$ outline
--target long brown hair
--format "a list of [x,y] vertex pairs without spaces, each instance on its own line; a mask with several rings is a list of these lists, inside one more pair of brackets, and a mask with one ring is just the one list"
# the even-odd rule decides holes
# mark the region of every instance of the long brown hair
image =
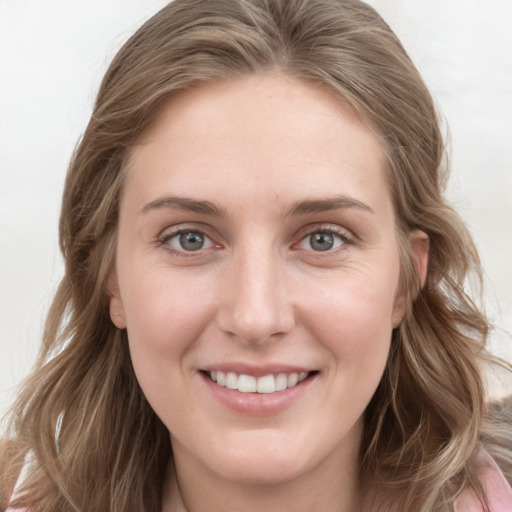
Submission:
[[[152,122],[165,101],[177,91],[255,73],[278,72],[327,88],[348,102],[381,140],[388,159],[388,176],[397,216],[402,264],[402,284],[409,298],[406,316],[394,333],[388,363],[382,381],[366,411],[360,473],[373,482],[395,488],[395,505],[410,511],[446,510],[464,485],[474,485],[469,461],[483,438],[491,449],[499,445],[502,457],[511,436],[496,437],[484,430],[486,410],[480,363],[492,359],[485,350],[488,322],[463,289],[469,274],[479,275],[478,255],[465,225],[441,196],[446,177],[443,142],[432,98],[395,34],[372,8],[356,0],[175,0],[144,24],[119,51],[103,79],[91,119],[73,157],[66,180],[60,224],[60,242],[65,261],[65,273],[48,316],[39,358],[10,413],[9,436],[1,451],[3,498],[7,500],[22,465],[28,470],[17,504],[48,512],[70,510],[159,511],[164,468],[171,454],[169,433],[148,404],[136,380],[130,360],[125,331],[116,330],[109,319],[106,281],[114,260],[119,203],[128,151]],[[423,230],[430,238],[429,268],[425,287],[419,289],[407,236],[413,228]]]

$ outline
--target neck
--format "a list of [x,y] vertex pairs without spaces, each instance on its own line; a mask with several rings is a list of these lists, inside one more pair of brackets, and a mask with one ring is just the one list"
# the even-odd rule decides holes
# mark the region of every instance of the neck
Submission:
[[324,460],[321,464],[307,472],[287,481],[272,483],[235,482],[224,479],[195,461],[182,461],[179,448],[175,452],[175,459],[169,463],[162,504],[162,512],[224,512],[236,510],[247,512],[261,512],[261,510],[271,510],[275,512],[309,512],[313,510],[322,510],[322,512],[351,512],[364,509],[362,499],[363,492],[359,485],[358,462],[358,452],[352,448],[343,460],[334,457]]

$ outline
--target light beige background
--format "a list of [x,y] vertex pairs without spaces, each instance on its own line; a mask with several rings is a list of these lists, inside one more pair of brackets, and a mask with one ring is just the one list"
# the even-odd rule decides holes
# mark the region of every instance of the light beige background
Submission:
[[[14,395],[15,386],[28,371],[34,360],[41,334],[44,315],[61,274],[62,265],[57,243],[57,227],[60,199],[66,167],[74,146],[86,124],[100,79],[114,53],[139,24],[165,4],[163,0],[0,0],[0,415]],[[486,307],[497,327],[492,339],[493,351],[512,360],[512,305],[512,82],[512,0],[372,0],[371,2],[397,32],[428,84],[451,131],[453,172],[449,195],[470,226],[481,252],[487,280]],[[497,392],[504,385],[494,383]]]

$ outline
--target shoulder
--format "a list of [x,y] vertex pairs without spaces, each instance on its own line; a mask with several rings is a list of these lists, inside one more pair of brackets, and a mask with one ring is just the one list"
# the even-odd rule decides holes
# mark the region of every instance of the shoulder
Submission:
[[484,448],[492,457],[508,482],[512,486],[512,395],[500,400],[489,403],[487,407],[487,417],[481,433],[481,440]]
[[[489,509],[495,512],[508,512],[512,511],[512,488],[508,482],[500,469],[488,452],[482,449],[478,454],[474,461],[474,468],[478,479],[487,497]],[[455,512],[483,512],[486,510],[480,500],[472,489],[465,489],[455,503]]]
[[[8,508],[4,511],[7,512],[29,512],[29,510],[25,508],[15,508],[10,505],[8,505]],[[16,498],[15,494],[12,498],[11,502]]]
[[24,471],[22,471],[17,481],[11,496],[7,504],[7,508],[4,512],[30,512],[27,508],[22,507],[20,508],[12,506],[12,503],[15,502],[17,498],[20,498],[20,488],[23,482],[24,478]]

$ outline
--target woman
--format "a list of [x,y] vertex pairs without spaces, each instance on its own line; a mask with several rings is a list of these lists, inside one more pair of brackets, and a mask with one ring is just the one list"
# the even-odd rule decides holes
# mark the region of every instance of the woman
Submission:
[[512,502],[510,456],[512,434],[506,408],[486,409],[480,364],[495,361],[485,351],[488,323],[462,289],[467,274],[478,269],[476,252],[465,226],[441,196],[443,145],[431,97],[395,35],[372,9],[359,1],[286,0],[176,0],[147,22],[118,53],[104,78],[91,120],[71,164],[66,183],[60,229],[66,271],[50,312],[40,359],[12,411],[11,440],[4,443],[2,497],[7,503],[22,468],[26,469],[10,506],[39,510],[148,510],[161,511],[266,510],[463,510],[507,510]]

